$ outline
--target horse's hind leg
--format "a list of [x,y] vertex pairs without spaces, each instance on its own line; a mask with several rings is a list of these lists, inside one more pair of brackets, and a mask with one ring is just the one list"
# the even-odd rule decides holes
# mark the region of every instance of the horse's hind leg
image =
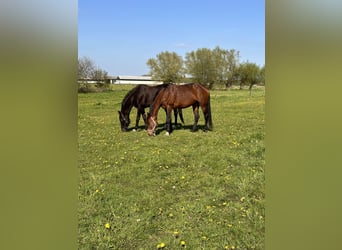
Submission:
[[209,113],[206,107],[204,106],[201,107],[202,109],[205,120],[205,125],[203,129],[204,132],[205,130],[205,132],[209,130],[208,124],[209,118]]
[[199,117],[199,106],[196,104],[193,105],[194,120],[194,124],[192,130],[194,132],[198,130],[197,126],[200,115]]
[[183,125],[184,123],[183,114],[182,113],[182,109],[178,109],[178,113],[181,121],[182,123]]
[[206,132],[207,131],[212,129],[212,120],[211,113],[210,102],[210,98],[206,105],[205,104],[201,105],[202,110],[204,115],[205,121],[205,125],[203,130]]

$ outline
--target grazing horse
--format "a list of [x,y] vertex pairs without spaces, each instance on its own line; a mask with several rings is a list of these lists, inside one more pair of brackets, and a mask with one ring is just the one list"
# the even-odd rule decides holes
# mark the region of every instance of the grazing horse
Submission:
[[[134,129],[137,129],[139,124],[140,116],[142,116],[145,124],[145,130],[147,127],[147,123],[146,119],[145,108],[150,107],[154,99],[159,92],[161,90],[167,87],[170,84],[163,84],[154,86],[150,86],[142,84],[138,85],[128,92],[123,99],[121,106],[121,111],[118,111],[119,115],[120,125],[121,123],[121,129],[123,132],[127,131],[130,123],[130,119],[129,117],[131,110],[133,107],[137,108],[136,124]],[[177,114],[179,113],[180,118],[183,124],[184,122],[182,112],[181,110],[175,109],[174,111],[175,119],[175,123],[177,126]]]
[[205,122],[204,132],[213,128],[212,120],[210,102],[210,92],[205,87],[198,83],[191,83],[193,84],[177,85],[170,85],[160,91],[156,97],[151,107],[151,111],[148,115],[147,120],[147,131],[148,135],[155,135],[156,127],[158,126],[157,117],[160,107],[163,107],[166,111],[167,115],[166,124],[166,134],[169,135],[172,129],[171,122],[171,110],[177,108],[182,109],[191,106],[193,107],[194,119],[194,123],[192,131],[196,131],[199,118],[199,108],[200,106],[204,114]]

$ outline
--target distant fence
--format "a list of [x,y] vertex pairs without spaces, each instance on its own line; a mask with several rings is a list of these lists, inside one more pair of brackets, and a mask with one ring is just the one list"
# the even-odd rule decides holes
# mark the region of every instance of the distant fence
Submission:
[[113,77],[108,77],[105,79],[98,79],[100,80],[92,79],[85,79],[87,78],[82,79],[78,79],[78,83],[85,84],[102,84],[106,83],[113,84],[149,84],[154,85],[164,83],[161,81],[152,79],[152,77],[148,76],[117,76]]

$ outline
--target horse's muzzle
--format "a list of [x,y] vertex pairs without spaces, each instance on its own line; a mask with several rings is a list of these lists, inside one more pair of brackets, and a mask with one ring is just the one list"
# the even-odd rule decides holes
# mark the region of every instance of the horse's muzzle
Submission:
[[150,136],[155,136],[155,131],[151,130],[147,130],[147,134]]

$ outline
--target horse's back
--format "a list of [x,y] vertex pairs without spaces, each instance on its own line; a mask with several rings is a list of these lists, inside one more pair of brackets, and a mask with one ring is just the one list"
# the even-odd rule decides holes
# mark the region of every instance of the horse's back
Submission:
[[140,106],[141,107],[146,108],[144,107],[149,107],[153,102],[158,93],[162,90],[168,87],[169,84],[163,84],[151,86],[149,85],[142,84],[136,86],[136,90],[134,92],[134,102],[136,107]]
[[196,96],[198,97],[201,96],[206,96],[210,95],[209,90],[201,84],[199,83],[190,83],[192,84],[178,85],[181,87],[180,91],[190,92]]

